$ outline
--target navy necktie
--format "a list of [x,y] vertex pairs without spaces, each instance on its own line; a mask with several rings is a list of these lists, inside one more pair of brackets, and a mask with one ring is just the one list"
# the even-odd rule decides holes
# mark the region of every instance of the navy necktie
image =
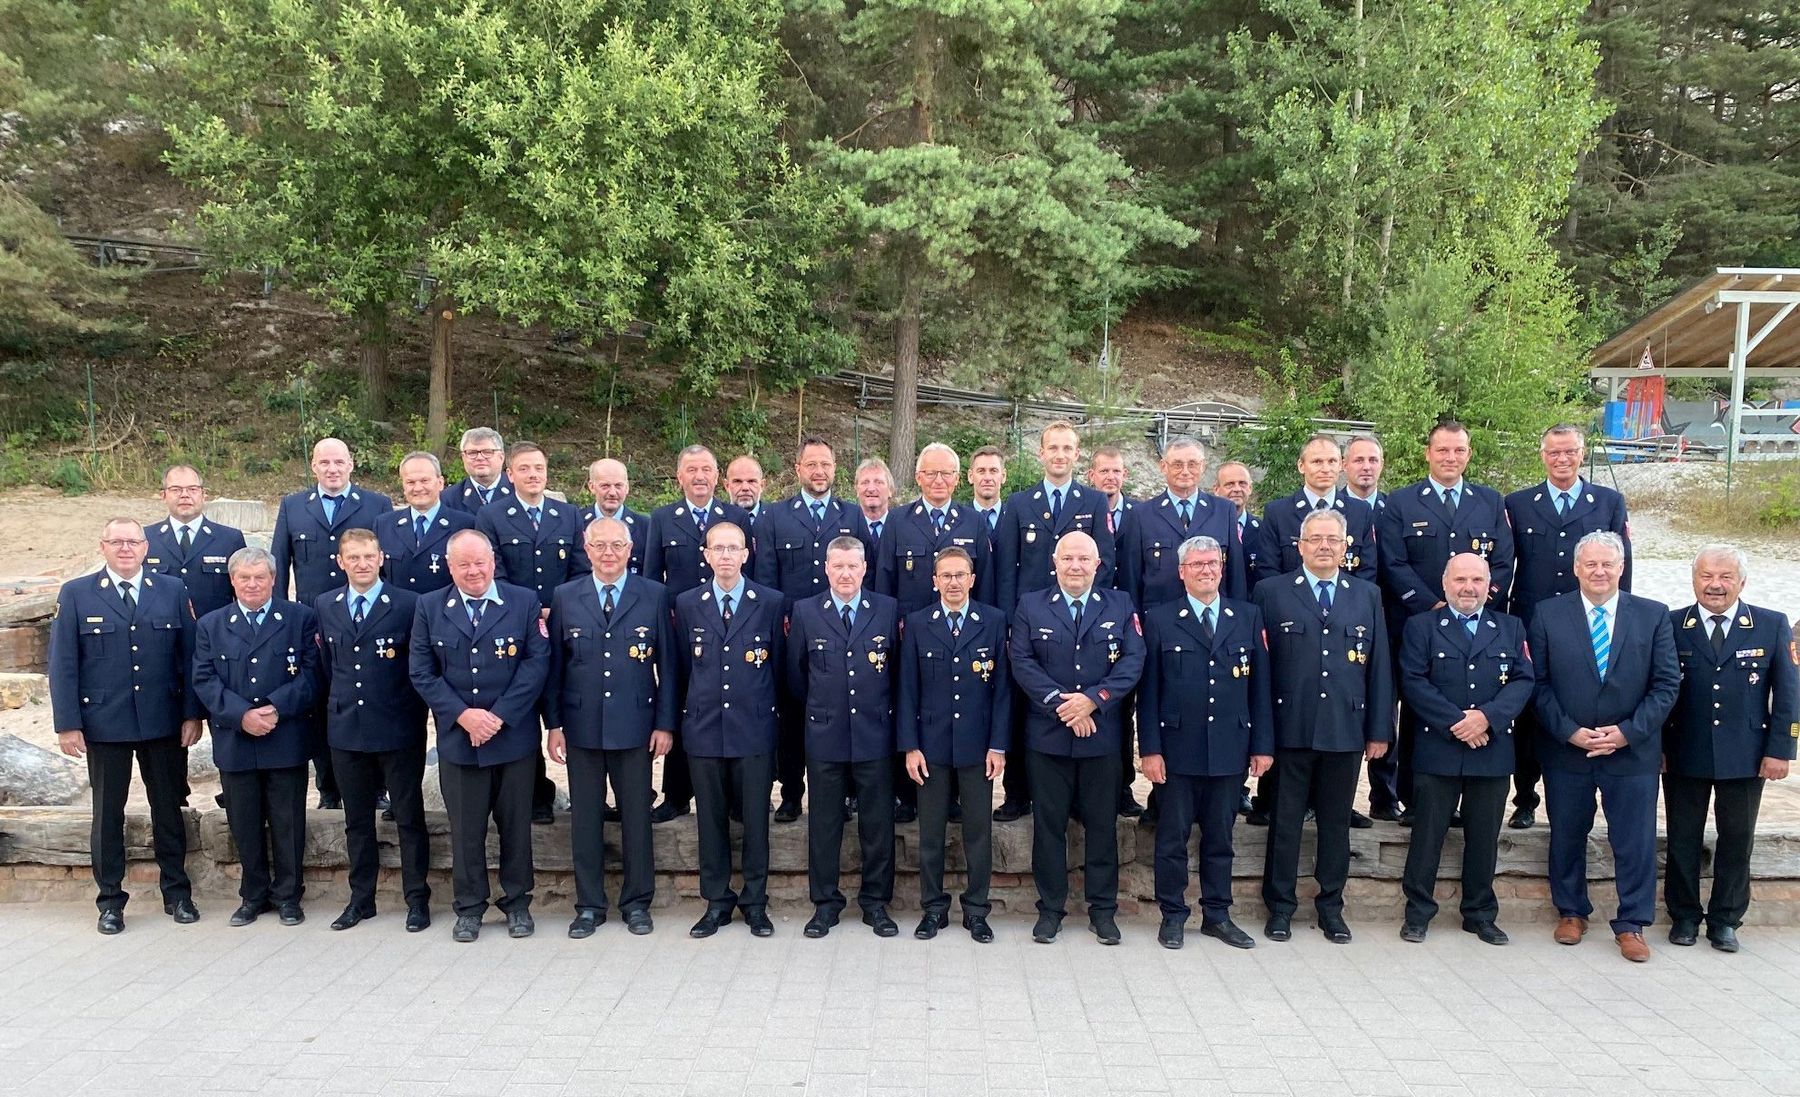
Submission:
[[527,508],[527,513],[535,531],[541,529],[541,507],[534,506]]
[[361,625],[365,619],[367,602],[367,596],[359,593],[354,600],[352,611],[352,619],[354,624]]
[[266,611],[266,607],[247,613],[246,618],[254,634],[258,632],[263,623]]
[[328,525],[335,525],[336,517],[342,497],[337,495],[326,494],[322,498],[323,507]]
[[870,523],[871,534],[874,539],[879,540],[884,523],[884,521],[875,521]]
[[693,507],[692,512],[696,526],[702,537],[703,542],[707,524],[707,513],[706,508],[700,507]]
[[417,545],[421,544],[428,528],[429,524],[428,520],[425,516],[415,515],[414,521],[415,543]]
[[467,606],[472,627],[479,628],[487,602],[485,598],[468,600]]
[[948,615],[949,626],[953,637],[960,637],[962,612],[960,611],[951,611]]
[[817,502],[810,504],[815,527],[823,523],[824,515],[824,507],[823,503]]
[[1559,493],[1558,498],[1558,511],[1559,515],[1566,515],[1572,504],[1570,492],[1564,491]]
[[189,527],[184,526],[180,528],[179,539],[179,543],[181,551],[184,557],[191,552],[192,546],[192,533]]
[[1071,601],[1072,611],[1072,623],[1076,631],[1079,632],[1083,617],[1085,599]]
[[1470,639],[1475,636],[1478,622],[1478,616],[1474,615],[1464,615],[1458,614],[1458,619],[1464,626]]
[[1321,580],[1316,583],[1319,605],[1327,615],[1332,607],[1332,584],[1325,580]]
[[604,596],[602,607],[603,616],[609,623],[616,606],[614,595],[614,586],[607,583],[604,587]]
[[1179,502],[1178,507],[1181,523],[1184,533],[1190,528],[1192,520],[1192,506],[1190,502],[1184,499]]
[[841,615],[843,626],[847,635],[851,633],[853,628],[853,617],[851,607],[847,605],[841,607]]
[[1203,608],[1201,613],[1200,630],[1202,638],[1210,646],[1214,639],[1214,626],[1212,620],[1213,608],[1209,606]]
[[129,581],[125,581],[120,584],[120,588],[126,612],[128,618],[135,619],[135,614],[137,603],[134,593],[134,584]]
[[1059,523],[1062,506],[1062,489],[1053,489],[1052,496],[1052,507],[1051,518],[1053,523]]
[[721,602],[721,612],[722,620],[728,627],[733,617],[733,596],[728,594],[722,597]]
[[1711,636],[1711,650],[1716,662],[1723,653],[1726,639],[1726,618],[1722,615],[1713,615],[1710,619],[1713,625]]
[[930,511],[934,532],[940,534],[943,532],[944,524],[944,515],[942,509],[935,508]]

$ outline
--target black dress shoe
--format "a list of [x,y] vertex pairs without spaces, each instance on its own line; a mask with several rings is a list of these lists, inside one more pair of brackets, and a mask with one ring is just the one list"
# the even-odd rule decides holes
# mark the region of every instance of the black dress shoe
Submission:
[[1453,810],[1452,814],[1449,821],[1449,827],[1453,829],[1461,829],[1464,824],[1463,816],[1460,810]]
[[1185,924],[1183,920],[1165,917],[1160,924],[1157,936],[1158,943],[1166,949],[1177,950],[1183,947],[1185,936]]
[[1519,807],[1512,814],[1508,823],[1509,828],[1522,830],[1532,828],[1537,822],[1535,810],[1530,807]]
[[350,904],[344,910],[330,925],[330,929],[337,931],[347,930],[356,927],[364,919],[373,917],[375,913],[373,909],[366,910],[359,908],[354,904]]
[[342,810],[343,805],[340,797],[321,793],[319,798],[318,805],[318,810]]
[[864,911],[862,917],[864,924],[870,926],[878,937],[887,938],[896,937],[899,931],[897,924],[889,914],[885,907],[875,907]]
[[604,810],[603,815],[603,822],[610,823],[622,822],[622,815],[617,807],[609,804]]
[[1691,946],[1696,944],[1698,939],[1698,923],[1683,921],[1679,921],[1672,924],[1668,932],[1668,938],[1671,944],[1682,946]]
[[1201,931],[1203,935],[1215,938],[1234,948],[1251,949],[1255,947],[1255,941],[1244,931],[1228,919],[1220,921],[1203,921]]
[[1428,926],[1411,923],[1404,923],[1400,931],[1400,938],[1404,941],[1411,943],[1422,943],[1426,938],[1428,931]]
[[783,799],[776,809],[773,816],[774,821],[780,823],[790,823],[798,820],[802,811],[800,801]]
[[1734,927],[1720,927],[1708,928],[1707,936],[1712,947],[1716,950],[1728,953],[1735,953],[1739,951],[1739,943]]
[[1509,936],[1493,922],[1489,921],[1475,922],[1466,920],[1463,924],[1463,930],[1474,934],[1484,943],[1496,946],[1506,946],[1510,940]]
[[626,927],[631,934],[640,936],[650,934],[653,930],[653,920],[649,911],[641,908],[635,908],[625,912],[624,917]]
[[481,931],[482,919],[481,915],[467,914],[457,915],[453,930],[453,941],[460,943],[471,943],[477,939]]
[[1005,800],[993,813],[993,821],[1008,822],[1015,821],[1031,813],[1031,805],[1029,801],[1019,801]]
[[524,938],[532,936],[535,930],[535,924],[529,910],[521,909],[507,913],[507,919],[509,936],[513,938]]
[[1373,825],[1373,821],[1371,817],[1360,812],[1353,810],[1350,815],[1349,823],[1349,827],[1353,829],[1370,829]]
[[552,806],[534,806],[532,810],[531,823],[538,826],[554,825],[554,815]]
[[1144,813],[1144,808],[1137,802],[1132,794],[1124,793],[1121,797],[1117,809],[1117,813],[1120,817],[1129,818],[1138,818]]
[[1335,944],[1348,944],[1352,938],[1350,929],[1340,916],[1320,916],[1318,922],[1319,928],[1327,940]]
[[391,799],[389,794],[386,790],[382,790],[378,795],[375,805],[376,809],[383,814],[383,817],[391,820],[392,816]]
[[1245,815],[1245,821],[1249,826],[1264,827],[1270,826],[1270,817],[1267,811],[1258,809],[1253,809]]
[[1291,916],[1271,914],[1266,921],[1263,934],[1270,940],[1283,942],[1291,940]]
[[817,908],[813,916],[808,920],[803,929],[804,936],[811,939],[817,939],[825,937],[834,926],[838,924],[838,915],[829,911],[825,908]]
[[686,804],[672,804],[665,797],[665,801],[652,810],[651,816],[653,824],[665,823],[678,817],[690,814],[692,805]]
[[115,935],[121,933],[124,928],[124,918],[122,910],[114,909],[110,909],[99,912],[97,923],[98,932],[104,935]]
[[1143,809],[1137,820],[1139,826],[1153,828],[1157,825],[1159,814],[1156,805],[1149,805]]
[[570,939],[585,939],[592,936],[600,925],[606,921],[604,912],[593,910],[578,910],[568,928],[567,934]]
[[1040,913],[1033,928],[1032,935],[1035,943],[1046,944],[1054,942],[1060,931],[1062,916],[1048,912]]
[[271,903],[266,901],[259,903],[244,902],[234,911],[229,920],[229,924],[235,927],[245,926],[254,922],[262,914],[275,909]]
[[1255,805],[1251,794],[1247,789],[1241,793],[1240,800],[1237,811],[1238,815],[1248,815],[1255,810]]
[[396,817],[391,807],[380,810],[380,818],[384,821],[392,822],[396,821]]
[[953,801],[949,806],[947,813],[947,821],[951,823],[960,823],[963,819],[963,808],[959,801]]
[[1316,822],[1316,809],[1309,806],[1305,811],[1303,815],[1303,824],[1312,823]]
[[1414,825],[1414,814],[1409,810],[1405,810],[1400,813],[1396,821],[1401,827],[1410,828]]
[[1122,937],[1114,916],[1110,913],[1097,913],[1090,916],[1090,931],[1094,933],[1101,944],[1110,946],[1121,944]]
[[281,905],[278,910],[278,918],[283,926],[295,926],[300,924],[305,920],[304,912],[300,904],[296,902]]
[[847,823],[853,820],[857,807],[856,799],[853,797],[846,797],[841,807],[843,821]]
[[1384,806],[1377,808],[1372,807],[1369,816],[1373,821],[1399,822],[1400,812],[1393,806]]
[[199,920],[199,914],[191,899],[183,898],[165,903],[164,908],[166,914],[170,915],[177,924],[193,924]]
[[431,918],[428,905],[424,903],[419,903],[409,906],[404,929],[409,933],[421,932],[431,925]]
[[994,934],[985,917],[965,914],[962,921],[963,926],[970,934],[975,943],[985,944],[992,943],[994,939]]
[[896,799],[894,810],[894,823],[899,824],[906,824],[915,822],[918,814],[916,805],[903,803]]
[[935,938],[939,931],[947,927],[948,923],[948,912],[927,910],[924,914],[914,932],[915,939],[928,940]]
[[744,911],[744,919],[753,936],[760,938],[772,937],[774,930],[773,924],[765,909],[760,907]]
[[723,926],[731,921],[733,913],[731,907],[720,910],[708,909],[690,929],[690,938],[704,938],[712,936]]

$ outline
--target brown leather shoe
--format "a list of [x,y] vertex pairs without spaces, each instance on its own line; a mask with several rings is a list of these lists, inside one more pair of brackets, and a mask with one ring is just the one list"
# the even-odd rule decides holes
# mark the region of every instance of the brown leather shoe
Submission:
[[1645,962],[1650,958],[1650,951],[1642,933],[1635,931],[1615,935],[1622,956],[1627,960],[1640,963]]
[[1578,945],[1587,932],[1588,924],[1587,919],[1579,917],[1563,917],[1558,920],[1554,933],[1554,939],[1557,943],[1565,945]]

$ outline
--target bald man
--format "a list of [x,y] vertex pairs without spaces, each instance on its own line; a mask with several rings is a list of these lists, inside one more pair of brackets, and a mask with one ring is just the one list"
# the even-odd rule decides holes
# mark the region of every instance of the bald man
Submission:
[[613,518],[623,523],[629,533],[632,547],[627,571],[634,575],[642,574],[645,539],[648,529],[648,516],[631,509],[627,504],[630,485],[628,470],[622,462],[611,458],[600,458],[589,465],[587,488],[594,501],[579,512],[579,521],[584,534],[588,526],[600,518]]

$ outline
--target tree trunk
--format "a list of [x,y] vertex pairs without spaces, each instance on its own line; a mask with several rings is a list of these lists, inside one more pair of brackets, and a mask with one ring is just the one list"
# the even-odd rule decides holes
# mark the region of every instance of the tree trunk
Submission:
[[433,303],[433,323],[425,448],[433,453],[442,453],[447,442],[448,418],[448,407],[451,397],[452,365],[452,339],[455,314],[451,300],[446,296]]
[[[1360,203],[1357,193],[1359,164],[1353,144],[1347,189],[1342,262],[1344,266],[1341,283],[1341,305],[1347,312],[1353,301],[1357,236],[1360,228]],[[1357,87],[1353,89],[1351,104],[1352,135],[1355,141],[1355,127],[1361,123],[1364,93],[1362,83],[1367,67],[1366,49],[1363,34],[1364,0],[1355,0],[1354,10]],[[1340,366],[1340,376],[1347,394],[1350,390],[1352,379],[1352,366],[1347,356]]]
[[905,469],[912,465],[915,456],[920,335],[923,305],[923,282],[917,257],[910,249],[902,262],[900,310],[896,320],[893,400],[888,460],[892,468]]
[[364,305],[359,311],[361,331],[361,344],[359,350],[359,371],[363,392],[363,412],[367,418],[379,420],[387,414],[388,386],[389,310],[386,301]]

